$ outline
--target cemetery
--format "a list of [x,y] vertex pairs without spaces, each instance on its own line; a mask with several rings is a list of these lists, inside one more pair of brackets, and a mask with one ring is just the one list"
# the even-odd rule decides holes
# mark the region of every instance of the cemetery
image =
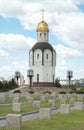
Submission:
[[40,93],[36,92],[32,94],[28,93],[29,92],[17,93],[13,93],[7,92],[5,93],[0,93],[0,130],[41,130],[80,130],[84,130],[84,96],[83,94],[79,94],[71,93],[73,94],[68,93],[64,94],[60,94],[55,92],[47,93]]

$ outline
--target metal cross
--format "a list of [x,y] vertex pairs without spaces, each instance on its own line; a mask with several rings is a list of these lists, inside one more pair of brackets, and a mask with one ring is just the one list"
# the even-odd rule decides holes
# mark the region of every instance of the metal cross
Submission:
[[44,14],[45,10],[43,9],[41,10],[42,14],[42,20],[44,20]]

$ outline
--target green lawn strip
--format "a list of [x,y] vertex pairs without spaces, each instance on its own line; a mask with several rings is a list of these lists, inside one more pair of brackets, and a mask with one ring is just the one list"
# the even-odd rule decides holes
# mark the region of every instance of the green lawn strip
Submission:
[[5,100],[6,103],[11,103],[13,99],[13,97],[7,97]]
[[[5,101],[7,103],[12,103],[13,101],[13,97],[7,97]],[[19,99],[20,102],[26,102],[27,100],[25,96],[21,96]]]
[[[52,115],[50,120],[46,119],[33,119],[26,121],[22,122],[22,129],[20,130],[84,130],[84,111],[74,110],[70,113],[72,114],[62,114],[58,113],[54,115]],[[5,127],[0,127],[0,130],[7,130]],[[9,130],[11,129],[7,129]]]
[[12,112],[12,107],[10,106],[0,106],[0,116],[4,116],[9,113]]
[[[9,113],[22,113],[36,111],[40,109],[33,108],[33,103],[22,103],[22,108],[21,112],[12,112],[12,105],[4,106],[5,105],[2,106],[1,104],[0,109],[0,116],[4,116]],[[49,108],[48,102],[41,102],[41,107],[47,108],[48,106]],[[57,109],[60,105],[59,100],[57,100],[56,103]],[[23,99],[25,98],[23,97],[22,97]],[[21,98],[21,100],[22,100],[22,99]]]
[[39,109],[33,108],[33,103],[25,103],[22,105],[22,109],[21,113],[27,112],[31,112],[36,111]]
[[22,130],[84,130],[84,111],[72,111],[71,114],[62,114],[58,113],[52,116],[51,120],[45,119],[36,119],[30,120],[23,122],[23,125]]
[[20,102],[26,102],[27,100],[25,96],[22,96],[19,98]]
[[56,108],[60,108],[60,99],[56,99]]
[[33,104],[31,103],[24,103],[23,105],[22,103],[22,108],[21,112],[13,112],[12,109],[12,105],[8,106],[0,106],[0,116],[4,116],[9,113],[22,113],[20,114],[27,112],[37,111],[38,109],[33,108]]
[[45,108],[49,107],[48,104],[47,100],[46,102],[41,102],[40,107],[44,108],[43,107]]
[[[0,116],[4,116],[9,113],[20,113],[31,112],[39,110],[40,109],[33,108],[33,103],[23,103],[22,106],[22,108],[21,112],[13,112],[12,109],[12,105],[8,106],[0,106]],[[44,107],[48,107],[48,103],[46,102],[40,104],[42,105],[40,106]]]

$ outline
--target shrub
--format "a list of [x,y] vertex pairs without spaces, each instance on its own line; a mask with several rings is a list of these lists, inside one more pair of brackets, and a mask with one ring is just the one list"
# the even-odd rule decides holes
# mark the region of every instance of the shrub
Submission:
[[60,91],[59,94],[66,94],[66,92],[64,91]]
[[30,94],[34,94],[34,91],[32,90],[29,91]]
[[76,93],[80,94],[84,94],[84,90],[80,90],[76,91]]
[[15,90],[14,93],[21,93],[21,91],[19,90]]
[[7,92],[11,90],[12,89],[0,89],[0,92]]
[[47,93],[51,94],[51,92],[49,91],[45,91],[43,92],[44,94]]

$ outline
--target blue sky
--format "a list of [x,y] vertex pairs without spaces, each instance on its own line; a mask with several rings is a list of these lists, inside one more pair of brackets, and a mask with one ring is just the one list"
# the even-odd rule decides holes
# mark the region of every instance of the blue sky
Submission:
[[29,49],[36,43],[37,39],[36,29],[38,24],[41,20],[41,11],[40,11],[43,7],[46,11],[45,12],[44,18],[47,23],[49,27],[49,43],[53,46],[56,51],[57,55],[56,64],[56,77],[60,77],[60,79],[66,79],[66,74],[67,70],[72,70],[73,72],[73,79],[77,79],[84,78],[84,0],[54,0],[52,3],[52,0],[13,0],[15,1],[8,0],[4,0],[0,0],[0,77],[5,77],[3,78],[7,79],[13,75],[18,69],[25,78],[26,81],[27,79],[26,74],[29,67],[28,64],[29,53]]

